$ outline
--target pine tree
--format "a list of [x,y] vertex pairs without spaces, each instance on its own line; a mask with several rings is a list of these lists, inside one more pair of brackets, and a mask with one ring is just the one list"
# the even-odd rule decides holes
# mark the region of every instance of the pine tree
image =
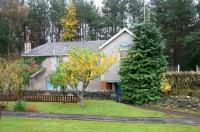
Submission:
[[[1,25],[0,27],[1,37],[6,37],[1,39],[6,42],[0,45],[4,45],[1,48],[1,52],[3,52],[7,54],[14,53],[21,53],[24,43],[24,30],[24,26],[26,22],[27,18],[28,6],[21,0],[1,0],[0,7],[0,17]],[[4,40],[7,39],[6,41]]]
[[61,18],[63,18],[65,14],[66,7],[66,3],[65,1],[67,0],[51,0],[49,1],[50,5],[49,12],[50,20],[52,24],[51,31],[51,41],[58,41],[60,40],[61,26]]
[[190,69],[196,70],[196,65],[200,65],[200,1],[197,1],[199,2],[195,5],[197,7],[195,9],[196,13],[195,11],[196,16],[194,21],[192,25],[189,27],[191,27],[190,31],[186,37],[184,39],[184,43],[187,50],[186,49],[185,57],[186,59],[185,60],[186,70],[192,70]]
[[115,34],[121,29],[127,26],[126,19],[127,21],[127,13],[126,15],[127,7],[127,0],[104,0],[103,3],[104,6],[103,6],[102,10],[105,22],[104,25],[105,29],[104,30],[107,39],[108,38],[109,38]]
[[68,7],[67,10],[67,16],[61,19],[62,31],[61,39],[64,41],[71,41],[75,39],[76,39],[77,35],[77,30],[78,22],[79,22],[76,18],[76,7],[75,7],[74,3],[71,2]]
[[195,70],[196,65],[199,65],[200,67],[200,32],[199,30],[195,30],[197,31],[192,32],[188,35],[185,37],[184,42],[186,46],[187,50],[186,51],[187,63],[186,67],[190,70],[192,69]]
[[78,36],[79,40],[96,40],[100,38],[100,36],[99,34],[101,33],[100,28],[101,28],[102,18],[100,14],[99,8],[95,6],[94,2],[90,2],[83,0],[74,0],[74,3],[76,7],[77,11],[77,19],[79,20],[78,29]]
[[157,17],[156,16],[157,22],[156,20],[157,26],[161,27],[161,30],[165,39],[167,40],[167,53],[169,57],[169,65],[171,66],[175,66],[179,63],[182,67],[184,64],[184,60],[183,62],[184,56],[184,51],[185,53],[184,45],[181,44],[184,42],[182,42],[184,38],[188,33],[190,31],[191,25],[193,25],[195,15],[194,12],[195,7],[194,4],[194,0],[151,0],[151,4],[155,13]]
[[134,46],[129,50],[127,58],[124,59],[121,65],[120,71],[121,79],[121,84],[123,99],[131,103],[142,104],[146,102],[153,101],[154,101],[159,98],[161,94],[160,90],[160,86],[162,74],[165,70],[166,60],[165,62],[165,57],[163,52],[165,44],[160,32],[159,31],[154,25],[155,24],[149,24],[146,23],[135,26],[133,34],[134,33],[135,36],[134,41]]
[[88,39],[90,40],[94,40],[101,39],[100,36],[102,33],[101,34],[102,22],[103,20],[99,10],[92,1],[89,5],[89,7],[90,11],[88,17],[89,15],[88,20],[89,29],[88,32]]
[[9,26],[7,21],[2,19],[0,19],[0,46],[1,44],[0,53],[2,55],[8,55],[9,47],[10,47],[9,32]]
[[47,1],[48,0],[29,0],[28,3],[29,7],[28,20],[28,27],[30,30],[31,31],[30,40],[32,43],[32,47],[36,47],[43,44],[47,42],[48,31],[49,27],[49,21],[48,15],[49,7]]
[[144,11],[143,6],[144,8],[142,0],[129,0],[128,5],[128,13],[130,17],[129,18],[132,23],[132,24],[137,23],[139,23],[143,21],[144,15],[143,17],[144,12],[142,11]]

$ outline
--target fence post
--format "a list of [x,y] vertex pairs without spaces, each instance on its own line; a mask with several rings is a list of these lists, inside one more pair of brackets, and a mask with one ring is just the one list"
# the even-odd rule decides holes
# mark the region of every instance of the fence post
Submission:
[[180,65],[178,63],[177,68],[179,74],[180,71]]
[[199,70],[198,65],[196,65],[196,72],[200,71]]

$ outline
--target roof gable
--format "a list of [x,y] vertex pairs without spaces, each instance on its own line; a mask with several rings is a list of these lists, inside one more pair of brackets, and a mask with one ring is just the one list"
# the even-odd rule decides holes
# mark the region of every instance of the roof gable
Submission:
[[132,36],[133,36],[133,33],[129,30],[125,28],[112,37],[107,41],[99,47],[100,50],[104,48],[105,46],[109,44],[114,40],[119,37],[119,36],[125,32],[126,32]]

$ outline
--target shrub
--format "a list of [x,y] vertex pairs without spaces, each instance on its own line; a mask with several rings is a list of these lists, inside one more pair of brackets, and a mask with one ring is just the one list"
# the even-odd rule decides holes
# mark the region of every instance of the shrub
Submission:
[[23,69],[20,74],[20,75],[23,79],[23,83],[26,84],[30,83],[29,82],[29,76],[35,72],[39,70],[39,66],[36,64],[35,60],[31,59],[21,59],[17,60],[17,63],[19,66],[20,67]]
[[195,72],[192,71],[188,72],[168,72],[164,74],[164,76],[168,81],[171,86],[171,94],[176,95],[186,95],[200,97],[200,72]]
[[133,103],[142,104],[146,102],[154,101],[160,98],[161,94],[161,92],[160,88],[162,75],[165,70],[166,62],[165,58],[164,53],[163,54],[165,44],[160,32],[159,31],[153,24],[145,23],[146,24],[139,25],[134,28],[134,44],[136,45],[129,50],[127,58],[125,58],[122,62],[120,69],[121,80],[122,96],[123,100]]
[[167,79],[163,79],[161,83],[161,91],[166,94],[168,94],[171,90],[171,85],[170,85],[168,80]]
[[165,77],[169,82],[172,87],[178,89],[199,89],[200,87],[200,72],[178,72],[180,73],[176,72],[168,72],[164,74]]
[[14,109],[12,110],[17,111],[25,111],[26,109],[26,102],[23,100],[17,100],[14,106]]
[[8,94],[16,93],[23,88],[23,81],[24,81],[22,77],[21,78],[21,73],[23,70],[18,64],[17,66],[17,62],[14,60],[8,60],[0,58],[0,91],[3,93],[10,93]]

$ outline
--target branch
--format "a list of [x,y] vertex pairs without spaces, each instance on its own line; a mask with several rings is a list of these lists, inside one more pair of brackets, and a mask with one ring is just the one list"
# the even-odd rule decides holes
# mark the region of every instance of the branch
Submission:
[[80,99],[80,95],[77,89],[77,85],[78,86],[77,84],[76,86],[70,85],[71,88],[75,90],[74,91],[78,96]]

